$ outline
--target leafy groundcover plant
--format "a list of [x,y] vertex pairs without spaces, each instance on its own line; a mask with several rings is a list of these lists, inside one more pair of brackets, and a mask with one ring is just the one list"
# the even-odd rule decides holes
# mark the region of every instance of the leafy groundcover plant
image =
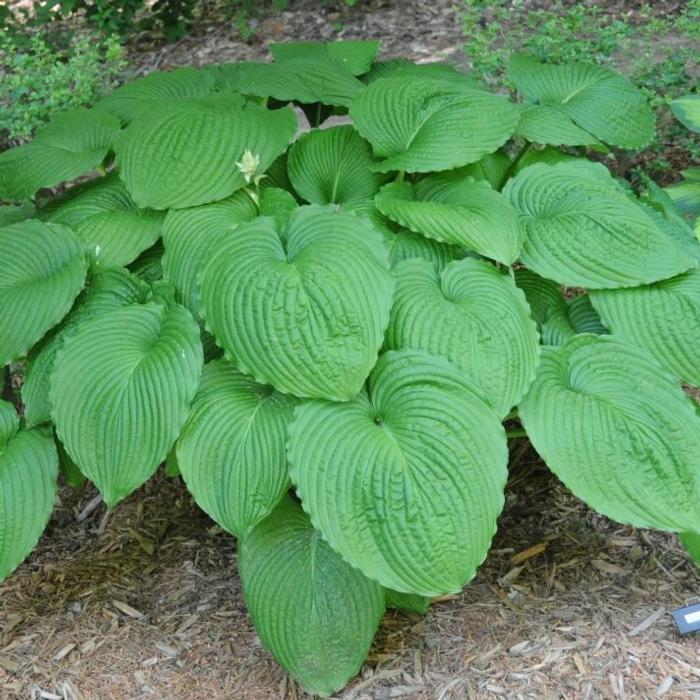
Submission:
[[[637,193],[599,164],[580,157],[585,149],[640,148],[652,138],[655,121],[643,97],[625,78],[592,65],[545,65],[523,55],[513,58],[508,71],[521,96],[516,100],[490,93],[451,66],[376,60],[377,42],[272,45],[273,64],[242,63],[154,74],[115,91],[92,109],[59,113],[30,144],[0,154],[0,196],[13,203],[0,209],[0,364],[24,362],[23,416],[7,401],[0,408],[0,576],[5,577],[29,554],[49,519],[60,469],[73,482],[88,478],[111,508],[146,481],[167,457],[169,472],[179,471],[198,504],[224,529],[239,538],[239,566],[246,600],[264,645],[309,691],[330,695],[359,670],[386,605],[424,612],[432,596],[458,591],[472,578],[487,553],[504,501],[508,456],[505,422],[518,418],[536,449],[567,487],[601,513],[629,525],[677,532],[700,557],[700,415],[682,386],[700,386],[700,244],[669,198],[654,192]],[[78,179],[55,198],[46,189]]]

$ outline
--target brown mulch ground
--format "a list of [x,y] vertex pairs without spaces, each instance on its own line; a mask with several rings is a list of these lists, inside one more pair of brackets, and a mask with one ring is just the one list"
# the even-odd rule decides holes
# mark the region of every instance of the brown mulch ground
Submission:
[[[388,611],[363,672],[341,696],[355,700],[481,698],[700,698],[700,639],[679,637],[669,612],[700,594],[700,573],[689,562],[674,535],[631,530],[590,512],[548,473],[523,439],[512,444],[513,466],[506,507],[492,551],[474,582],[463,593],[434,604],[424,619]],[[11,698],[148,698],[208,700],[214,698],[279,699],[305,696],[261,647],[245,609],[236,570],[236,543],[196,508],[180,481],[158,477],[106,518],[102,505],[81,523],[76,518],[95,493],[63,490],[60,503],[36,552],[5,584],[0,595],[0,696]]]

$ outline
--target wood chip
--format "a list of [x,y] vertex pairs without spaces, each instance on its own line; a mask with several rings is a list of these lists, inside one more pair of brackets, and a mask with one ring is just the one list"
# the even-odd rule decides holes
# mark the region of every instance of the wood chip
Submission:
[[143,613],[127,604],[121,601],[113,600],[112,603],[118,610],[126,615],[135,619],[140,619],[144,617]]
[[628,634],[629,637],[633,637],[638,635],[650,628],[651,626],[661,618],[665,611],[665,607],[660,607],[652,613],[631,630]]
[[516,565],[521,563],[544,552],[548,546],[548,542],[541,542],[511,556],[511,564]]
[[18,670],[19,666],[16,662],[9,658],[4,656],[0,656],[0,666],[8,672],[10,673],[14,673]]
[[63,646],[53,657],[54,662],[58,662],[65,658],[69,653],[75,649],[77,645],[74,643],[70,643]]

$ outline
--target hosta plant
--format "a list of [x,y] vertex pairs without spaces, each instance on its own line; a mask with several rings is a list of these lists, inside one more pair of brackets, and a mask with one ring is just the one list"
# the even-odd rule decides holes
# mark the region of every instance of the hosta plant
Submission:
[[240,63],[154,74],[119,89],[92,109],[59,114],[31,143],[0,154],[0,194],[9,204],[0,210],[0,361],[26,367],[21,402],[0,404],[0,576],[7,576],[32,549],[49,517],[60,468],[71,484],[91,480],[111,509],[146,481],[167,458],[167,472],[180,473],[197,502],[221,527],[239,539],[239,566],[245,597],[263,643],[305,688],[320,694],[332,694],[359,671],[386,605],[424,612],[431,597],[460,590],[474,575],[488,551],[504,501],[508,457],[506,425],[527,436],[553,471],[576,495],[607,516],[633,526],[678,532],[697,556],[700,533],[700,415],[684,389],[700,385],[700,245],[669,199],[650,191],[641,197],[602,165],[583,158],[586,149],[639,148],[652,138],[654,119],[642,96],[621,76],[593,65],[548,65],[517,55],[509,67],[518,98],[491,93],[449,65],[376,60],[377,43],[369,42],[273,45],[273,63]]

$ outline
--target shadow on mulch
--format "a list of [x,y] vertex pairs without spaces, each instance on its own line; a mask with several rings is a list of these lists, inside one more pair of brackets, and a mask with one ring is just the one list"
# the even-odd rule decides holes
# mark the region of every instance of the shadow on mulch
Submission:
[[[700,642],[676,635],[669,611],[700,593],[700,577],[674,536],[625,528],[589,511],[547,471],[524,439],[512,443],[512,469],[506,505],[492,549],[477,578],[458,596],[448,596],[433,605],[425,619],[388,611],[368,661],[342,697],[382,700],[386,698],[603,698],[700,697]],[[160,475],[108,515],[102,505],[80,524],[76,518],[95,493],[62,490],[61,501],[37,550],[0,590],[0,696],[11,698],[84,698],[243,699],[298,698],[304,695],[262,648],[245,609],[236,570],[236,543],[197,509],[179,479],[170,480]]]

